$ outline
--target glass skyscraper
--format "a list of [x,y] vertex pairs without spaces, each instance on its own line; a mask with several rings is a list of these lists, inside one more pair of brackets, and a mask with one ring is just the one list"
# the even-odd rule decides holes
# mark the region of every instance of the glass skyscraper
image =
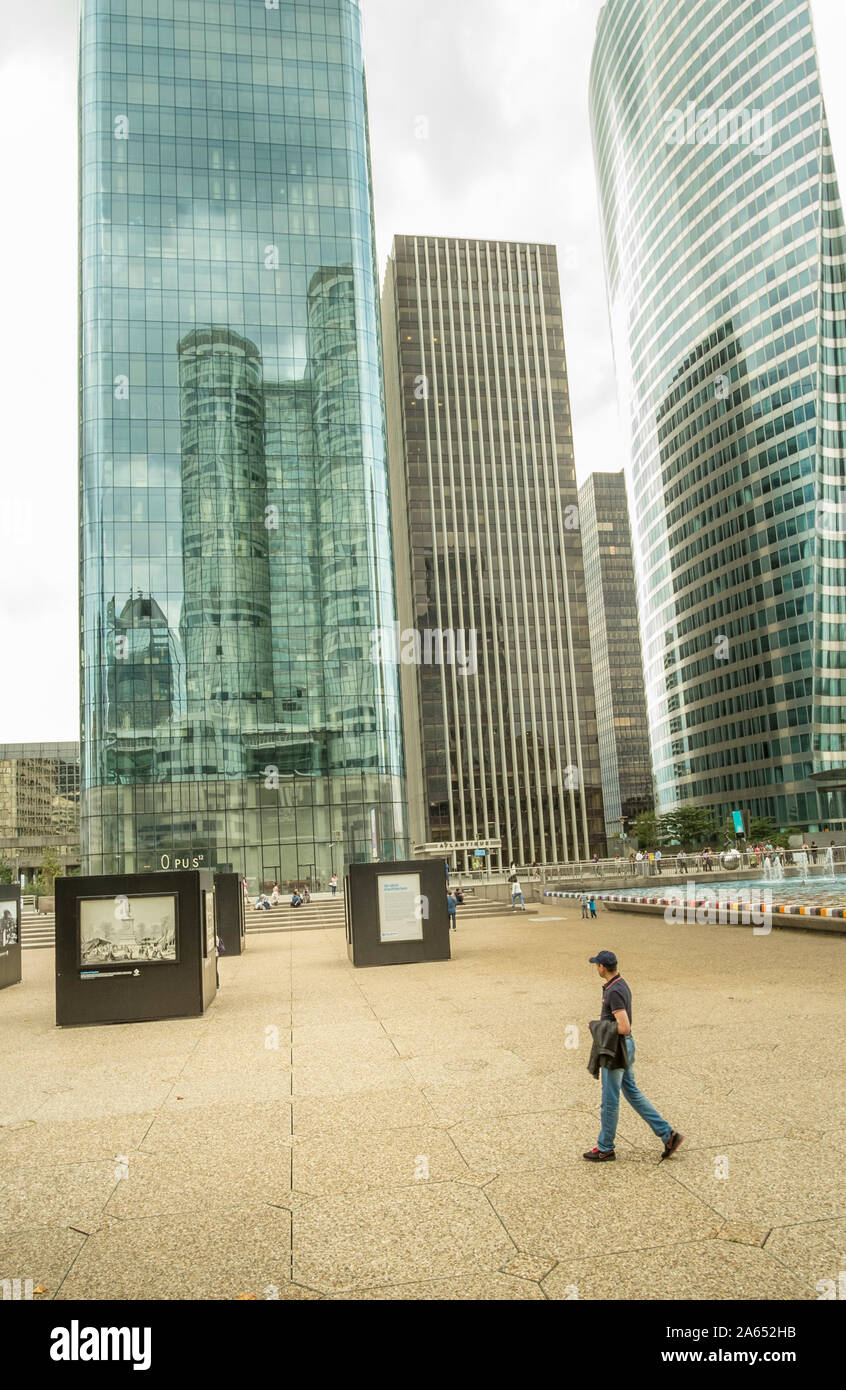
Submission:
[[83,0],[81,36],[81,415],[82,839],[85,870],[96,873],[164,867],[175,854],[203,851],[207,865],[230,865],[253,881],[325,881],[348,860],[402,857],[408,844],[397,672],[372,660],[373,633],[395,617],[366,100],[359,5],[347,0]]
[[592,65],[590,101],[618,382],[631,443],[633,518],[648,701],[659,810],[678,803],[715,806],[720,817],[736,806],[811,830],[846,828],[846,461],[846,241],[807,0],[647,0],[608,0],[600,16]]

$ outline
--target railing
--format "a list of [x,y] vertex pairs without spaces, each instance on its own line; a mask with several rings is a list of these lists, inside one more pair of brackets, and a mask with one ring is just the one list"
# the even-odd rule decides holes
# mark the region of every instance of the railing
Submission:
[[[638,880],[648,878],[712,873],[722,875],[755,872],[765,877],[764,861],[768,856],[774,868],[777,859],[782,869],[795,872],[809,869],[819,875],[827,871],[846,872],[846,846],[833,847],[831,856],[827,857],[828,846],[818,846],[816,852],[791,849],[765,852],[713,850],[709,857],[701,851],[692,851],[683,856],[662,851],[661,860],[646,857],[639,861],[627,857],[584,860],[542,865],[515,865],[515,871],[522,884],[543,885],[563,879],[597,878]],[[450,870],[450,885],[495,884],[507,883],[512,871],[459,870]]]
[[[639,861],[628,858],[582,861],[542,867],[543,880],[589,877],[634,879],[708,873],[725,874],[755,872],[764,878],[766,857],[774,868],[777,859],[783,870],[801,871],[809,869],[821,874],[828,870],[840,873],[846,871],[846,846],[833,847],[831,855],[826,854],[828,847],[818,846],[816,852],[791,849],[766,852],[742,851],[712,851],[709,857],[700,851],[692,851],[683,856],[663,852],[660,861],[648,857]],[[529,869],[517,870],[531,882],[537,871]]]

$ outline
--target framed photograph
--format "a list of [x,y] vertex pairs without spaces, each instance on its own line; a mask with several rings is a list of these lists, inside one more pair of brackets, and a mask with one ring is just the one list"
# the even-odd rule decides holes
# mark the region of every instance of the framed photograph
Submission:
[[18,912],[18,904],[16,900],[5,900],[0,902],[0,949],[10,946],[19,944],[20,934]]
[[423,940],[423,922],[420,874],[400,874],[394,876],[378,875],[378,906],[380,943]]
[[174,894],[133,894],[79,899],[79,967],[85,968],[134,964],[175,964],[178,959],[178,897]]
[[213,891],[204,891],[205,907],[205,956],[213,956],[216,949],[215,896]]

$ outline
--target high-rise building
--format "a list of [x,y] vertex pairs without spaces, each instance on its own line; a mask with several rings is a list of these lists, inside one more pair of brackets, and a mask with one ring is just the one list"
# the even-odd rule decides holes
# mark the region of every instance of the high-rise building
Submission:
[[382,299],[391,482],[400,623],[391,654],[402,670],[412,836],[416,841],[499,839],[505,862],[561,862],[604,851],[604,827],[577,494],[556,254],[553,246],[400,235],[389,260]]
[[0,858],[25,885],[31,883],[46,855],[59,862],[63,873],[80,866],[79,827],[80,768],[79,745],[72,742],[0,745]]
[[372,633],[395,613],[376,270],[360,13],[358,0],[207,0],[83,0],[81,38],[81,416],[82,834],[85,869],[94,873],[154,868],[176,853],[204,851],[206,864],[230,864],[255,882],[326,880],[349,860],[404,856],[407,833],[398,672],[372,661]]
[[610,844],[631,831],[633,821],[640,813],[653,810],[652,770],[635,579],[625,477],[624,472],[591,474],[579,489],[579,515],[582,540],[606,832]]
[[846,384],[846,239],[807,0],[694,0],[681,11],[675,0],[608,0],[600,15],[591,72],[590,102],[620,400],[630,433],[633,526],[658,809],[678,804],[712,806],[720,819],[735,807],[809,830],[846,828],[846,458],[842,423]]

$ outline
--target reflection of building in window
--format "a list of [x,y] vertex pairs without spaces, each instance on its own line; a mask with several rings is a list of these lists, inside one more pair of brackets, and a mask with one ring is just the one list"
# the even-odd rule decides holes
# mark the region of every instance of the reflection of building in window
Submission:
[[0,744],[0,858],[30,882],[49,850],[55,856],[63,870],[79,866],[79,809],[80,777],[79,744],[69,742],[46,744]]
[[[272,659],[264,449],[264,410],[261,360],[256,346],[225,327],[192,330],[179,343],[182,480],[184,598],[181,632],[186,664],[187,725],[195,730],[192,753],[195,774],[210,762],[221,777],[244,776],[246,742],[273,720]],[[196,731],[210,726],[214,731],[212,740]]]

